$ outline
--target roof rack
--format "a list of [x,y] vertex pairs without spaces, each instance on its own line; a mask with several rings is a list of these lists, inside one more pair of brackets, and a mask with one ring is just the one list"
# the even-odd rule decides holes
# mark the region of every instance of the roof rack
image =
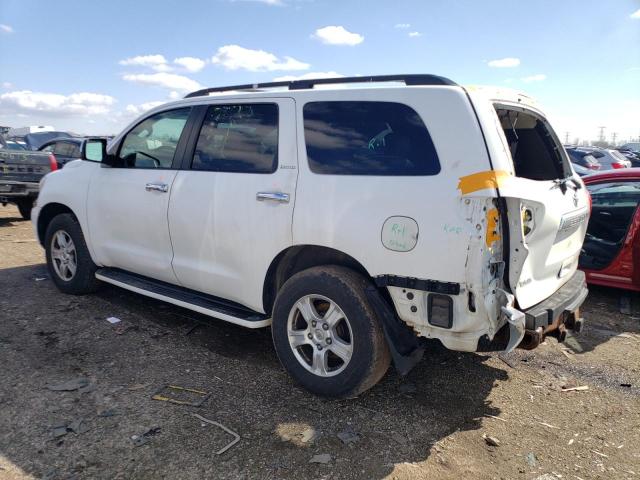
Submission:
[[188,94],[183,98],[189,98],[203,96],[213,93],[244,90],[256,90],[266,88],[286,87],[290,90],[312,89],[316,85],[356,83],[366,83],[389,82],[395,81],[404,82],[406,86],[427,85],[458,86],[457,84],[447,78],[439,76],[427,74],[408,74],[404,75],[388,75],[370,76],[350,77],[328,78],[260,83],[208,88],[199,90]]

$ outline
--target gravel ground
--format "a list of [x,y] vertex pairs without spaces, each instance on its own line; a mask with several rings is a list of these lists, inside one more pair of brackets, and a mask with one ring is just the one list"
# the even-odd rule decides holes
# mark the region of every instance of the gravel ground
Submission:
[[[279,365],[271,343],[269,330],[250,331],[106,285],[95,296],[71,297],[59,293],[48,278],[40,245],[34,239],[30,223],[22,221],[14,207],[0,208],[0,479],[178,478],[289,479],[436,479],[455,478],[494,479],[640,479],[640,298],[613,290],[593,288],[582,313],[588,321],[584,332],[561,345],[551,338],[533,352],[519,350],[502,359],[496,355],[451,353],[435,343],[423,361],[404,379],[391,369],[381,383],[354,401],[324,401],[297,388]],[[150,397],[168,383],[211,393],[200,407],[156,401]],[[215,453],[234,438],[216,426],[193,417],[193,413],[219,423],[240,434],[240,441],[220,456]],[[89,384],[77,390],[59,391],[49,388],[77,379]],[[182,392],[178,398],[193,400],[199,395]],[[106,320],[113,316],[122,320],[115,325]],[[563,387],[589,387],[564,392]]]

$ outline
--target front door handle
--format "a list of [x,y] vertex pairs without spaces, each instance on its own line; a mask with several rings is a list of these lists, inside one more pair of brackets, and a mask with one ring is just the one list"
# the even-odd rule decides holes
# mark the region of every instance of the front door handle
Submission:
[[168,192],[169,188],[167,184],[161,183],[147,183],[145,187],[146,192],[147,191],[157,191],[165,193]]
[[256,195],[256,199],[259,201],[267,201],[265,200],[273,201],[281,203],[288,203],[290,198],[289,194],[280,192],[258,192]]

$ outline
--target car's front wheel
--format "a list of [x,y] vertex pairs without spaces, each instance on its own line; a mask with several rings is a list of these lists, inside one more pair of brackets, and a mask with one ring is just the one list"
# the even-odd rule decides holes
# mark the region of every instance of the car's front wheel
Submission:
[[272,335],[277,354],[282,364],[295,380],[308,390],[321,396],[337,398],[354,397],[373,386],[383,377],[390,363],[390,355],[381,324],[365,293],[369,282],[361,275],[347,268],[335,266],[323,266],[309,269],[292,276],[279,291],[273,311]]
[[93,292],[98,288],[99,283],[95,276],[97,268],[90,256],[80,225],[75,217],[70,214],[59,214],[48,225],[45,236],[45,247],[47,264],[50,275],[57,287],[64,293],[79,295]]

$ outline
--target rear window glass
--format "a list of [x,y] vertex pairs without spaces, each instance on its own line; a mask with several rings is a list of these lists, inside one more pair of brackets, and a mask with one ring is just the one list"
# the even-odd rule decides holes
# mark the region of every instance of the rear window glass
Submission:
[[309,164],[312,171],[319,174],[408,176],[435,175],[440,171],[440,165],[434,145],[425,125],[419,115],[410,107],[404,104],[388,102],[348,101],[332,101],[328,102],[309,102],[303,108],[305,141]]

